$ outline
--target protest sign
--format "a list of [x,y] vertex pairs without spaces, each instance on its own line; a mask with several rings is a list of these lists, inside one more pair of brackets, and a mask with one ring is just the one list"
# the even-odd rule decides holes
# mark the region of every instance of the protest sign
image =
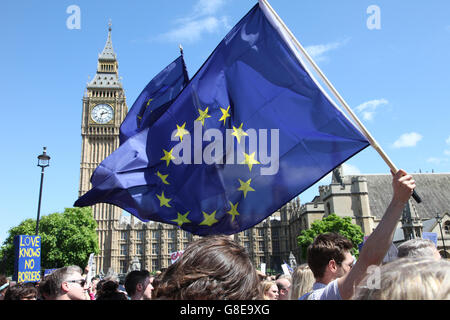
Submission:
[[266,274],[266,264],[265,263],[261,263],[260,267],[260,271],[264,274]]
[[281,265],[283,272],[285,275],[289,275],[292,273],[290,273],[288,265],[285,263]]
[[94,259],[94,253],[91,253],[89,257],[88,264],[88,273],[86,277],[86,281],[88,286],[90,285],[93,275],[95,271],[94,269],[93,271]]
[[427,239],[433,242],[436,246],[437,248],[437,233],[431,232],[423,232],[422,234],[422,238],[425,239]]
[[178,251],[170,253],[171,262],[172,264],[176,262],[182,255],[184,251],[182,250],[183,251]]
[[13,280],[19,282],[35,282],[40,281],[41,277],[40,272],[41,250],[41,240],[40,236],[19,235],[14,237],[15,258],[14,263],[14,271]]
[[52,273],[58,269],[56,268],[52,268],[50,269],[45,269],[44,272],[44,278]]

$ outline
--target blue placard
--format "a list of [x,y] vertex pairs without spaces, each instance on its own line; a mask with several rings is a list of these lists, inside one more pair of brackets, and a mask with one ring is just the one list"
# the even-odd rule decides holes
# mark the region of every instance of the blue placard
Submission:
[[422,234],[422,238],[425,239],[431,240],[436,246],[437,248],[437,233],[431,232],[423,232]]
[[14,237],[15,256],[15,260],[13,280],[21,283],[28,282],[36,282],[41,280],[40,262],[41,260],[41,240],[40,236],[19,235]]
[[44,274],[43,276],[45,277],[49,275],[58,269],[59,268],[53,268],[51,269],[46,269],[44,270]]

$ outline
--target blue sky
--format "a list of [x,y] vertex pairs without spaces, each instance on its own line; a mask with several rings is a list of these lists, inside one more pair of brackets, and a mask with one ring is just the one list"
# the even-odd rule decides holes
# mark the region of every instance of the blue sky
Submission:
[[[82,96],[88,80],[94,76],[98,57],[106,42],[108,19],[112,20],[112,41],[119,63],[119,71],[130,107],[148,81],[179,55],[178,44],[183,44],[189,75],[193,75],[226,34],[255,4],[255,0],[123,1],[84,0],[56,1],[7,0],[0,11],[0,34],[3,47],[0,51],[1,123],[0,129],[3,164],[0,189],[0,243],[6,238],[8,230],[27,218],[36,218],[40,178],[37,157],[46,145],[51,162],[45,173],[41,215],[64,211],[64,207],[71,207],[78,196],[81,147],[81,124]],[[448,54],[450,50],[450,2],[443,0],[418,1],[358,0],[337,1],[329,0],[303,1],[270,0],[271,4],[297,38],[307,49],[327,76],[396,165],[410,172],[450,172],[450,107],[450,66]],[[389,168],[373,149],[369,148],[349,160],[343,169],[347,173],[389,173]],[[74,12],[67,9],[74,5],[80,9],[80,29],[69,29],[67,24]],[[318,183],[300,195],[302,203],[309,202],[318,191]],[[380,11],[367,10],[373,4]],[[374,25],[374,18],[379,18],[379,25]]]

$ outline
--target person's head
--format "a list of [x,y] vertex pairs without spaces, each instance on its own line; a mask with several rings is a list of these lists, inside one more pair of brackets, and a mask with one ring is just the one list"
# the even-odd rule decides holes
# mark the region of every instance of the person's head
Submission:
[[55,294],[56,293],[52,292],[51,283],[50,281],[47,281],[48,276],[40,282],[38,289],[39,295],[41,299],[46,300],[51,300],[55,298]]
[[279,293],[277,285],[275,282],[276,281],[268,281],[266,280],[261,283],[261,289],[264,301],[265,300],[278,300],[279,298]]
[[415,238],[417,239],[412,239],[405,242],[400,245],[399,244],[397,256],[398,258],[407,257],[418,257],[416,258],[424,257],[428,257],[433,258],[437,260],[441,260],[441,256],[438,251],[434,243],[427,239]]
[[125,283],[124,285],[127,292],[129,296],[132,300],[150,300],[153,288],[151,283],[151,279],[149,271],[145,270],[135,270],[128,273],[125,279]]
[[278,288],[279,298],[279,300],[289,300],[289,292],[291,287],[291,283],[292,279],[290,275],[282,275],[276,280],[276,284]]
[[373,279],[375,274],[369,274],[360,284],[356,289],[353,300],[450,300],[450,262],[445,260],[436,260],[430,257],[424,258],[416,258],[404,257],[379,267],[378,279]]
[[296,300],[305,294],[311,291],[315,281],[314,276],[310,268],[306,263],[296,267],[292,275],[292,282],[290,292],[290,300]]
[[99,284],[100,278],[97,276],[96,276],[92,278],[90,283],[89,288],[90,292],[95,295],[97,291],[96,290],[98,282]]
[[351,269],[353,265],[354,259],[351,253],[353,246],[352,242],[343,236],[337,233],[325,233],[317,236],[311,245],[307,248],[307,256],[308,264],[314,275],[316,281],[326,284],[347,274]]
[[185,300],[189,299],[208,300],[253,300],[258,299],[260,295],[258,286],[259,282],[258,276],[245,249],[235,242],[228,236],[216,236],[203,237],[191,243],[185,250],[182,256],[159,277],[154,280],[154,289],[153,296],[157,299],[168,299]]
[[4,300],[36,300],[37,298],[37,288],[36,288],[34,283],[19,283],[11,287],[6,291],[5,295]]
[[57,300],[86,300],[86,292],[87,288],[85,279],[82,275],[82,269],[79,267],[74,265],[71,266],[60,268],[56,270],[46,278],[46,283],[49,294]]
[[[101,280],[97,286],[97,293],[96,300],[128,300],[128,299],[125,294],[126,293],[121,292],[118,290],[119,286],[119,283],[115,281],[111,280],[105,280],[102,282]],[[98,288],[98,285],[101,285],[101,289]]]

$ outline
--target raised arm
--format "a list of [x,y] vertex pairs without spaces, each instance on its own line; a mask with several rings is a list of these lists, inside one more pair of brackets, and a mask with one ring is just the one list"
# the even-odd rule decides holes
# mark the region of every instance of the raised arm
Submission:
[[340,294],[343,299],[349,299],[353,296],[355,288],[366,275],[367,268],[372,265],[379,265],[385,256],[392,242],[394,233],[398,222],[402,214],[403,209],[412,194],[415,187],[416,187],[414,179],[403,170],[399,170],[393,177],[393,197],[384,215],[376,228],[368,238],[364,244],[358,260],[350,272],[345,276],[338,279],[338,283]]

